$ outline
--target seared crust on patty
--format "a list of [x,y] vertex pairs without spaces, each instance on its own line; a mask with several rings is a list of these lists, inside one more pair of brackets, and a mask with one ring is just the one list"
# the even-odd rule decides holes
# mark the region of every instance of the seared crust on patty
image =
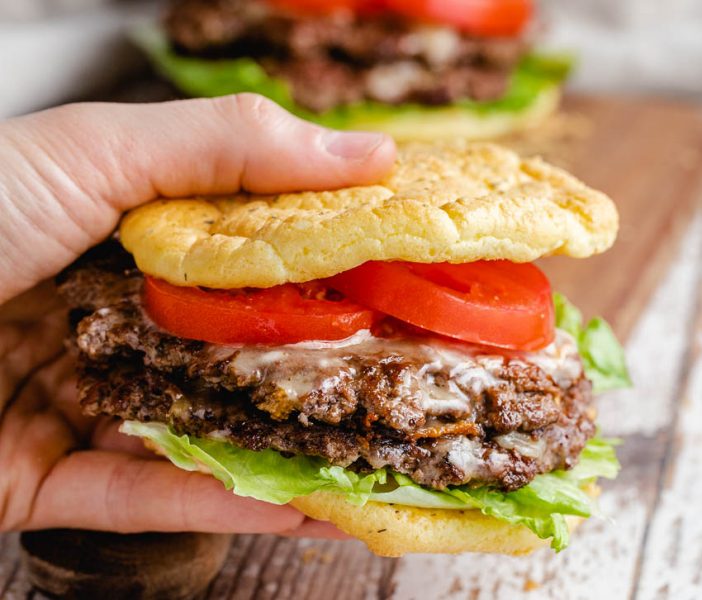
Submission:
[[[163,332],[150,322],[134,298],[84,316],[76,328],[76,345],[85,357],[97,364],[106,364],[114,360],[141,358],[146,366],[168,373],[184,373],[188,380],[197,382],[203,387],[233,392],[245,390],[251,403],[279,422],[295,416],[303,425],[314,421],[335,425],[362,414],[367,427],[376,423],[413,437],[439,437],[450,425],[462,424],[465,433],[477,434],[487,429],[500,433],[537,431],[557,422],[561,414],[563,393],[582,379],[580,370],[561,387],[537,365],[488,355],[478,357],[474,365],[467,356],[465,368],[432,364],[438,353],[418,339],[397,342],[390,339],[360,346],[338,349],[303,351],[292,348],[229,348],[183,340]],[[492,380],[487,384],[478,379],[480,372],[470,379],[471,370],[481,370]],[[434,401],[426,397],[432,393],[443,395],[444,401]],[[314,362],[314,357],[324,354],[324,367]],[[386,342],[386,355],[376,350]],[[276,352],[276,361],[269,362],[270,352]]]
[[[587,395],[581,386],[572,388],[564,400],[564,412],[579,416],[575,419],[564,417],[561,422],[529,435],[520,434],[507,439],[517,440],[515,447],[505,447],[491,434],[481,436],[445,435],[439,438],[416,439],[382,427],[367,428],[357,419],[348,420],[337,426],[318,423],[303,425],[295,419],[276,421],[252,406],[244,393],[236,394],[217,392],[186,383],[178,383],[153,370],[116,363],[102,370],[84,366],[79,377],[79,393],[84,412],[91,415],[111,415],[125,419],[168,424],[178,433],[202,438],[213,437],[256,451],[271,448],[282,452],[322,457],[332,464],[358,471],[387,467],[409,476],[418,483],[439,489],[452,485],[492,485],[508,491],[524,486],[538,474],[571,467],[595,428],[587,416],[578,412],[587,408]],[[537,457],[524,454],[519,449],[529,447],[530,441],[540,449]]]
[[157,328],[142,311],[138,292],[142,278],[124,251],[114,244],[96,251],[64,276],[59,288],[73,308],[74,342],[83,366],[80,382],[81,397],[86,413],[115,415],[127,419],[166,423],[179,432],[201,437],[214,436],[254,450],[267,448],[322,457],[334,464],[359,470],[389,466],[423,484],[438,488],[457,484],[494,485],[509,490],[523,486],[540,473],[572,466],[594,430],[591,389],[576,355],[571,357],[567,339],[547,352],[506,357],[469,353],[467,345],[377,338],[339,348],[301,349],[297,346],[230,348],[176,338]]

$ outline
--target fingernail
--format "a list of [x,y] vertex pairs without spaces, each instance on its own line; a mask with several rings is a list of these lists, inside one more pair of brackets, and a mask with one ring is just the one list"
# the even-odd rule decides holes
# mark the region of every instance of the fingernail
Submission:
[[342,158],[349,159],[362,159],[367,157],[375,151],[386,139],[384,134],[360,132],[348,132],[328,131],[323,134],[322,141],[324,147],[329,154]]

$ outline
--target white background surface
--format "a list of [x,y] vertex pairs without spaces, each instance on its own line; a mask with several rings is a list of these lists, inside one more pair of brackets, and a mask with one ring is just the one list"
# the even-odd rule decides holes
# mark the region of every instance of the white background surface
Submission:
[[141,59],[125,38],[125,32],[134,21],[141,18],[154,18],[157,13],[155,3],[150,1],[114,2],[107,0],[0,0],[0,118],[28,112],[73,97],[81,96],[106,85],[124,74]]
[[[702,96],[702,0],[541,0],[542,17],[545,27],[542,40],[548,47],[575,51],[579,57],[579,68],[570,84],[574,89],[596,91],[630,91]],[[133,19],[156,12],[157,1],[63,0],[0,0],[0,118],[28,111],[84,93],[123,73],[135,60],[124,42],[124,31]]]
[[692,95],[702,98],[702,0],[542,0],[542,14],[547,26],[546,41],[549,47],[576,50],[579,57],[579,68],[570,84],[575,88],[590,90],[657,92]]

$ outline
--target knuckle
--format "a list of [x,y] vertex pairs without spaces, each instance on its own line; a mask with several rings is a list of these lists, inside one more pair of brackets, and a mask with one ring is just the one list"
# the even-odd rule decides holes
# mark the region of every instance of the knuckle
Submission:
[[261,95],[249,93],[244,93],[220,98],[214,100],[217,109],[229,120],[236,118],[246,127],[250,127],[254,129],[269,129],[280,125],[289,115],[274,102]]

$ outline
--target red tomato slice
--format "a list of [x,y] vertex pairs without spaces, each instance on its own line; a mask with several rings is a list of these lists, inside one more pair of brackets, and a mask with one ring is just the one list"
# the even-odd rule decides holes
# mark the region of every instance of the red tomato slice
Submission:
[[451,25],[470,33],[481,36],[513,36],[519,34],[530,20],[533,12],[533,0],[384,0],[388,8],[409,18]]
[[534,265],[512,263],[508,261],[480,261],[458,265],[444,263],[426,264],[399,262],[369,262],[329,279],[327,283],[353,300],[423,329],[468,342],[517,350],[536,350],[548,345],[554,338],[554,313],[550,285],[545,275]]
[[221,344],[279,344],[294,343],[306,340],[335,340],[347,338],[362,329],[369,329],[380,317],[376,312],[358,305],[344,298],[328,299],[330,290],[315,282],[300,285],[286,284],[267,289],[224,291],[174,286],[162,280],[146,277],[143,292],[143,299],[148,314],[160,327],[180,337]]

